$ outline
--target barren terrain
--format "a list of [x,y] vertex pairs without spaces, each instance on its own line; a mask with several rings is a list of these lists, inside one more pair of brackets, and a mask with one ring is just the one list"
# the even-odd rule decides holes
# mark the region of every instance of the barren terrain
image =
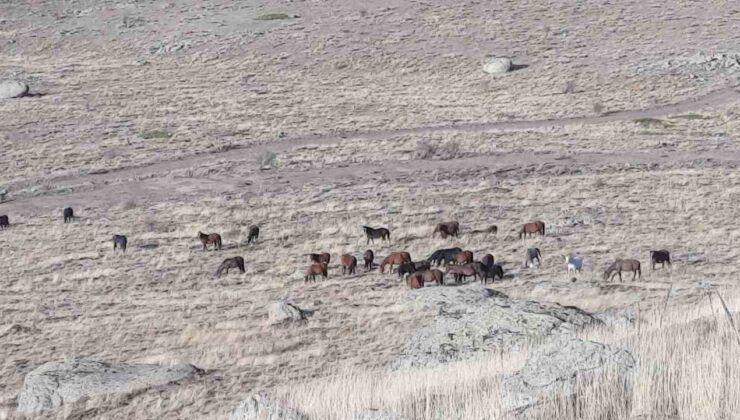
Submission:
[[[738,260],[740,67],[703,64],[672,66],[669,61],[705,54],[732,53],[739,43],[740,5],[731,2],[589,1],[406,2],[148,1],[5,2],[0,20],[0,78],[28,82],[32,96],[0,101],[0,188],[9,190],[0,210],[12,223],[0,236],[0,418],[18,417],[16,399],[26,375],[45,362],[81,355],[122,362],[191,363],[204,371],[196,378],[111,401],[80,403],[64,414],[76,418],[226,418],[245,396],[262,391],[290,399],[315,418],[342,418],[363,404],[385,405],[413,418],[493,418],[503,413],[484,409],[486,390],[499,388],[495,380],[450,412],[457,388],[436,412],[399,401],[410,382],[437,396],[433,383],[482,383],[523,366],[527,349],[496,354],[503,370],[486,358],[452,366],[454,379],[440,370],[389,373],[416,332],[435,317],[435,310],[417,301],[426,290],[409,290],[396,274],[359,270],[356,276],[341,276],[339,255],[373,249],[378,257],[403,249],[418,261],[440,248],[459,246],[481,256],[490,252],[507,272],[503,280],[487,286],[516,299],[561,303],[592,312],[632,311],[646,320],[619,330],[589,330],[580,336],[627,348],[644,361],[633,409],[624,418],[663,414],[681,418],[727,418],[740,391],[734,381],[718,379],[716,389],[731,389],[704,404],[670,404],[671,413],[656,413],[654,368],[669,360],[686,362],[693,351],[716,351],[729,361],[739,350],[718,301],[708,300],[708,291],[720,291],[733,311]],[[283,298],[312,313],[304,323],[282,326],[268,324],[267,305]],[[637,258],[643,263],[642,279],[605,282],[601,273],[616,257]],[[328,280],[304,284],[309,252],[331,252]],[[703,335],[707,315],[721,336],[694,348],[666,325]],[[480,67],[491,56],[510,56],[518,68],[502,76],[485,74]],[[246,273],[214,277],[219,262],[236,254],[245,257]],[[435,223],[459,219],[463,231],[459,238],[431,237]],[[389,227],[392,241],[367,245],[360,225]],[[222,251],[202,251],[196,232],[219,232],[225,241]],[[520,224],[537,219],[547,223],[547,235],[519,240]],[[649,250],[670,249],[673,268],[650,270]],[[573,280],[562,260],[573,252],[585,257],[584,271]],[[540,247],[544,260],[539,268],[522,267],[528,246]],[[124,234],[130,239],[127,253],[113,253],[111,235]],[[648,352],[673,346],[689,350],[666,359]],[[245,243],[252,223],[263,229],[257,245]],[[693,370],[684,377],[698,380],[724,365]],[[79,219],[64,225],[61,209],[72,205]],[[500,228],[497,235],[479,233],[492,224]],[[480,289],[473,281],[454,289]]]

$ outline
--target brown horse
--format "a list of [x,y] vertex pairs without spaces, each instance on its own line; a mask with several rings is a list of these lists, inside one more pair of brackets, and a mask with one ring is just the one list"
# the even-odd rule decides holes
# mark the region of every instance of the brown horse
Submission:
[[535,221],[533,222],[525,223],[522,227],[519,233],[519,238],[530,236],[538,233],[544,236],[545,234],[545,223],[541,221]]
[[383,261],[380,266],[380,272],[383,273],[386,265],[390,265],[391,272],[394,264],[399,265],[403,263],[411,263],[411,258],[409,252],[393,252],[385,257]]
[[216,233],[205,234],[199,231],[198,236],[203,245],[203,251],[207,250],[207,245],[214,244],[214,250],[220,250],[222,246],[222,240],[220,234]]
[[459,222],[455,221],[450,222],[445,222],[437,224],[433,232],[432,236],[433,238],[436,233],[440,233],[440,235],[444,240],[447,236],[451,236],[458,237],[459,233]]
[[641,271],[640,262],[636,260],[632,259],[618,259],[610,265],[604,273],[604,280],[608,280],[611,281],[615,274],[618,274],[621,283],[622,281],[622,277],[621,275],[623,271],[628,272],[633,272],[633,282],[637,277],[641,278]]
[[309,276],[314,283],[316,275],[322,275],[324,279],[328,278],[327,265],[324,263],[314,263],[307,269],[305,277],[304,283],[309,282]]
[[479,270],[471,264],[464,264],[466,265],[446,266],[446,274],[453,274],[456,284],[462,284],[463,277],[468,277],[473,276],[476,281],[479,275]]
[[467,264],[473,262],[473,252],[468,250],[462,252],[457,254],[455,257],[455,262],[459,265]]
[[244,259],[240,256],[235,256],[237,257],[233,257],[225,259],[223,261],[219,266],[216,273],[216,276],[219,277],[223,274],[222,273],[228,274],[229,269],[234,268],[238,268],[241,273],[245,273]]
[[419,289],[424,287],[425,280],[423,275],[421,272],[417,272],[412,274],[407,278],[407,285],[412,289]]
[[354,274],[357,266],[357,258],[349,254],[345,254],[340,257],[340,263],[342,267],[342,274],[346,274],[347,271],[350,275]]
[[10,224],[9,223],[9,219],[7,215],[1,215],[0,218],[0,230],[7,228],[9,228]]
[[425,283],[430,283],[434,282],[438,285],[444,285],[444,273],[436,268],[431,270],[422,270],[412,273],[412,275],[421,275],[423,278]]
[[323,252],[319,254],[314,253],[308,254],[310,258],[310,261],[317,263],[323,263],[328,265],[329,264],[331,259],[331,255],[327,252]]
[[373,267],[374,257],[374,253],[373,251],[368,249],[364,253],[363,257],[364,261],[364,266],[366,271],[371,270]]
[[672,265],[670,259],[670,252],[664,249],[655,251],[651,250],[650,254],[652,266],[652,270],[655,270],[655,264],[661,264],[661,268],[664,268],[666,262],[670,266]]
[[260,230],[258,226],[257,225],[253,225],[249,227],[248,236],[248,244],[253,242],[256,243],[259,237]]
[[362,226],[367,238],[367,243],[373,242],[374,244],[374,239],[378,239],[390,241],[390,233],[389,229],[381,227],[382,228],[374,228],[366,226]]

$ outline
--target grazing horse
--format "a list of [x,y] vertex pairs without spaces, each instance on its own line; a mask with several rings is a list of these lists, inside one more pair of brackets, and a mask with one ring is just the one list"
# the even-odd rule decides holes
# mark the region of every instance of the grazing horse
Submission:
[[199,231],[198,233],[198,237],[203,245],[203,251],[207,250],[207,245],[214,244],[214,250],[220,250],[222,246],[222,240],[220,234],[216,233],[205,234]]
[[664,249],[662,250],[656,250],[658,251],[650,250],[650,254],[652,266],[652,270],[655,270],[655,264],[661,264],[661,268],[664,268],[666,262],[670,266],[672,265],[670,259],[670,252]]
[[0,215],[0,230],[7,228],[9,228],[10,224],[9,223],[9,219],[7,215]]
[[530,236],[534,234],[538,233],[544,236],[545,234],[545,223],[541,221],[535,221],[533,222],[525,223],[522,227],[519,233],[519,238]]
[[604,280],[608,280],[611,281],[615,274],[618,274],[621,283],[622,282],[622,278],[621,274],[623,271],[628,272],[633,272],[633,282],[637,277],[641,278],[641,273],[640,262],[636,260],[632,259],[618,259],[610,265],[604,273]]
[[491,278],[491,282],[494,283],[497,275],[501,279],[503,279],[504,272],[502,266],[497,264],[492,264],[492,266],[484,271],[481,280],[482,284],[488,284],[488,278]]
[[491,254],[487,254],[481,259],[481,263],[485,266],[490,269],[493,266],[494,262],[494,256]]
[[454,261],[457,254],[463,251],[461,248],[456,247],[454,248],[444,249],[440,249],[434,252],[427,260],[436,265],[436,266],[440,266],[442,264],[446,265]]
[[380,266],[380,272],[383,273],[386,265],[390,265],[391,272],[394,264],[399,265],[403,263],[408,263],[412,261],[409,252],[393,252],[386,256]]
[[473,262],[473,252],[468,250],[456,254],[455,258],[455,262],[459,265],[461,265],[468,264]]
[[478,278],[479,272],[473,265],[469,264],[463,265],[450,265],[446,267],[446,274],[453,274],[456,284],[461,284],[464,277],[468,277],[473,276],[475,280]]
[[329,264],[331,259],[331,255],[327,252],[323,252],[319,254],[313,253],[307,255],[310,257],[310,261],[317,263],[323,263],[328,265]]
[[74,217],[75,218],[73,209],[70,207],[68,207],[63,210],[63,214],[64,222],[65,223],[74,221]]
[[407,281],[407,285],[412,289],[419,289],[424,287],[425,280],[424,275],[420,272],[415,272],[408,277]]
[[314,283],[316,275],[322,275],[325,280],[328,276],[327,269],[327,264],[323,263],[314,263],[307,269],[305,277],[304,283],[309,282],[309,276]]
[[365,265],[365,270],[367,271],[372,269],[373,267],[374,257],[374,253],[373,251],[368,249],[364,253],[363,257]]
[[444,285],[444,273],[436,268],[431,270],[420,270],[415,272],[411,274],[412,276],[419,275],[423,276],[424,283],[430,283],[434,282],[438,285]]
[[253,225],[249,227],[248,234],[248,244],[253,242],[256,243],[259,237],[260,229],[257,225]]
[[114,252],[117,248],[119,248],[125,253],[127,246],[127,240],[126,236],[115,234],[117,235],[113,235],[112,239],[113,243],[113,248]]
[[219,266],[216,273],[216,277],[221,277],[222,273],[228,274],[229,269],[234,268],[238,268],[241,273],[245,273],[245,268],[244,261],[243,257],[239,256],[228,258],[223,260],[223,261]]
[[565,256],[565,262],[567,266],[567,270],[568,274],[573,273],[573,274],[580,273],[583,265],[583,256]]
[[526,268],[530,266],[535,266],[535,259],[537,262],[536,266],[539,267],[541,263],[541,254],[539,248],[533,247],[527,248],[524,267]]
[[361,226],[365,232],[367,240],[366,244],[373,242],[374,244],[374,239],[378,239],[390,241],[390,233],[389,229],[381,227],[382,228],[374,228],[366,226]]
[[354,274],[357,266],[357,258],[349,254],[345,254],[340,257],[340,263],[342,267],[342,274],[346,274],[347,272],[351,275]]
[[438,232],[443,239],[447,238],[447,236],[451,236],[458,237],[459,233],[459,222],[455,221],[445,222],[437,224],[433,232],[432,237]]

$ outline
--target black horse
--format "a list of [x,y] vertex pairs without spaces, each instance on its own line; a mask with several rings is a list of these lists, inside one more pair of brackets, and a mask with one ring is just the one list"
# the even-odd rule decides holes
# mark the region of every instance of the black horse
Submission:
[[113,240],[113,248],[114,252],[117,248],[121,247],[119,248],[125,253],[127,246],[127,240],[126,236],[115,234],[117,235],[113,235],[112,242]]
[[240,255],[235,257],[227,258],[221,263],[216,272],[216,276],[219,277],[223,274],[228,274],[229,269],[234,268],[238,268],[241,273],[245,273],[244,259]]
[[74,221],[74,217],[75,218],[73,209],[70,207],[68,207],[63,210],[64,223],[70,222]]
[[253,225],[249,227],[248,238],[248,244],[254,242],[255,242],[255,244],[259,237],[260,230],[258,226],[257,225]]
[[454,261],[457,254],[461,253],[462,249],[458,247],[453,248],[436,250],[427,260],[432,263],[438,266],[442,264],[446,265]]
[[7,215],[1,215],[0,218],[0,230],[2,229],[9,228],[10,224],[9,223],[9,219]]
[[390,241],[390,233],[389,229],[385,228],[374,228],[366,226],[362,226],[362,227],[366,234],[367,240],[366,244],[373,242],[374,244],[374,239],[378,239]]

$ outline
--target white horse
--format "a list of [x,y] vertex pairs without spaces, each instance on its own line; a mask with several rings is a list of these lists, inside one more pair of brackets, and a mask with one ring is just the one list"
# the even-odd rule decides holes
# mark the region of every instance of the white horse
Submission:
[[567,272],[569,275],[572,271],[573,274],[580,273],[582,268],[583,262],[583,257],[579,255],[579,256],[565,256],[565,262],[567,265]]

